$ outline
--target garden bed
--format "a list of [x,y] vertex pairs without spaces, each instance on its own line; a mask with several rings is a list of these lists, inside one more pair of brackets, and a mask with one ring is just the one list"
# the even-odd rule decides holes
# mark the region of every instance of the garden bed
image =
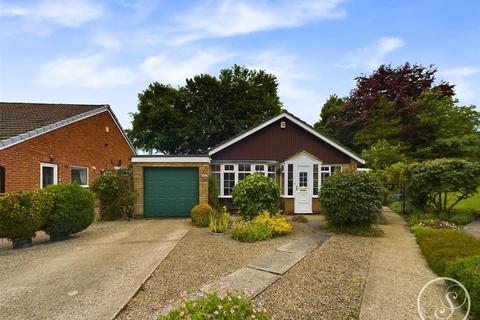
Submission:
[[311,232],[311,226],[299,223],[294,225],[292,234],[267,241],[260,241],[253,243],[242,243],[234,240],[227,236],[212,236],[207,228],[192,228],[178,244],[161,264],[116,319],[155,319],[164,308],[177,299],[182,291],[196,292],[204,285],[229,274],[272,251],[291,240],[297,238],[307,232]]

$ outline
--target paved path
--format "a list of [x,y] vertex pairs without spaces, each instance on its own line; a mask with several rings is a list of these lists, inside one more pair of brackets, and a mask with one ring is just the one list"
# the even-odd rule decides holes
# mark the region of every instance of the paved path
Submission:
[[62,319],[112,319],[116,314],[130,299],[149,276],[190,228],[186,220],[167,219],[169,220],[145,220],[97,223],[85,231],[66,241],[51,243],[44,240],[38,241],[32,248],[14,251],[9,248],[0,249],[0,319],[5,320],[47,319],[51,320]]
[[[423,286],[433,279],[437,277],[429,268],[413,236],[408,230],[403,219],[396,214],[389,210],[385,210],[384,214],[388,224],[382,226],[386,236],[376,239],[370,263],[370,269],[360,313],[360,320],[374,320],[383,319],[387,320],[414,319],[420,319],[417,309],[417,297]],[[442,305],[438,303],[444,296],[445,287],[443,283],[437,286],[429,287],[422,304],[430,316],[433,310],[438,310]],[[464,315],[457,313],[449,319],[462,319]]]
[[480,238],[480,220],[477,220],[465,226],[465,229],[464,227],[465,232],[474,236]]

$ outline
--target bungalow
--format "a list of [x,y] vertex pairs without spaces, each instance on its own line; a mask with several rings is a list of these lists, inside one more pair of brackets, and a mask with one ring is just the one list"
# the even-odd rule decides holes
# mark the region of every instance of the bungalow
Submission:
[[100,175],[102,171],[130,164],[130,158],[135,152],[109,105],[52,104],[38,103],[22,103],[0,102],[0,192],[18,191],[28,189],[43,188],[51,184],[75,182],[83,186],[88,186],[90,181]]
[[135,207],[135,215],[149,217],[188,216],[191,208],[197,203],[208,203],[208,176],[212,175],[215,180],[219,198],[223,204],[232,207],[231,195],[233,187],[251,173],[259,172],[275,180],[280,187],[284,210],[287,213],[315,213],[319,211],[318,192],[323,180],[335,172],[356,170],[357,165],[366,163],[362,158],[345,147],[321,134],[308,124],[284,110],[279,114],[264,122],[210,149],[207,154],[162,156],[140,155],[132,157],[135,190],[138,194]]

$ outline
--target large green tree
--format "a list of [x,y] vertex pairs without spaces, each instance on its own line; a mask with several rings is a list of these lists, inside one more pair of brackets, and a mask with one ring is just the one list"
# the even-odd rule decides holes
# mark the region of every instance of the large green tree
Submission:
[[200,153],[242,131],[259,123],[281,111],[281,103],[277,93],[278,83],[275,76],[262,70],[251,70],[234,64],[231,68],[221,70],[218,78],[207,74],[197,75],[187,80],[184,86],[176,88],[157,82],[150,84],[148,88],[139,94],[138,111],[133,114],[132,128],[128,133],[135,146],[140,149],[168,154],[187,154]]
[[448,83],[436,81],[437,68],[406,64],[400,66],[382,65],[370,75],[356,78],[357,84],[348,97],[344,98],[342,105],[338,100],[333,113],[331,105],[325,105],[327,112],[321,112],[320,130],[330,134],[346,145],[360,152],[368,149],[381,139],[390,145],[399,146],[401,152],[415,159],[429,159],[439,157],[472,157],[480,153],[480,140],[479,131],[480,115],[473,106],[459,106],[454,96],[454,87]]

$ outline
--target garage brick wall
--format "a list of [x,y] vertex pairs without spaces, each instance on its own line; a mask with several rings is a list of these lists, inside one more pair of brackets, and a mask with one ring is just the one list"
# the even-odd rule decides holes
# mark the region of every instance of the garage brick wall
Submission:
[[141,162],[133,163],[133,168],[134,188],[137,195],[134,211],[135,216],[143,216],[144,212],[144,167],[188,167],[190,168],[195,167],[199,167],[199,203],[208,203],[208,179],[203,180],[202,176],[206,175],[208,178],[209,172],[209,163],[198,163],[194,162],[190,163],[179,163],[171,162],[159,163]]
[[[58,164],[58,183],[71,183],[71,166],[89,167],[89,182],[99,176],[102,169],[111,169],[115,166],[128,165],[133,152],[119,130],[109,113],[106,111],[65,126],[23,142],[4,149],[0,151],[0,166],[5,168],[5,192],[40,188],[40,163],[47,163]],[[109,133],[104,131],[108,125]]]

